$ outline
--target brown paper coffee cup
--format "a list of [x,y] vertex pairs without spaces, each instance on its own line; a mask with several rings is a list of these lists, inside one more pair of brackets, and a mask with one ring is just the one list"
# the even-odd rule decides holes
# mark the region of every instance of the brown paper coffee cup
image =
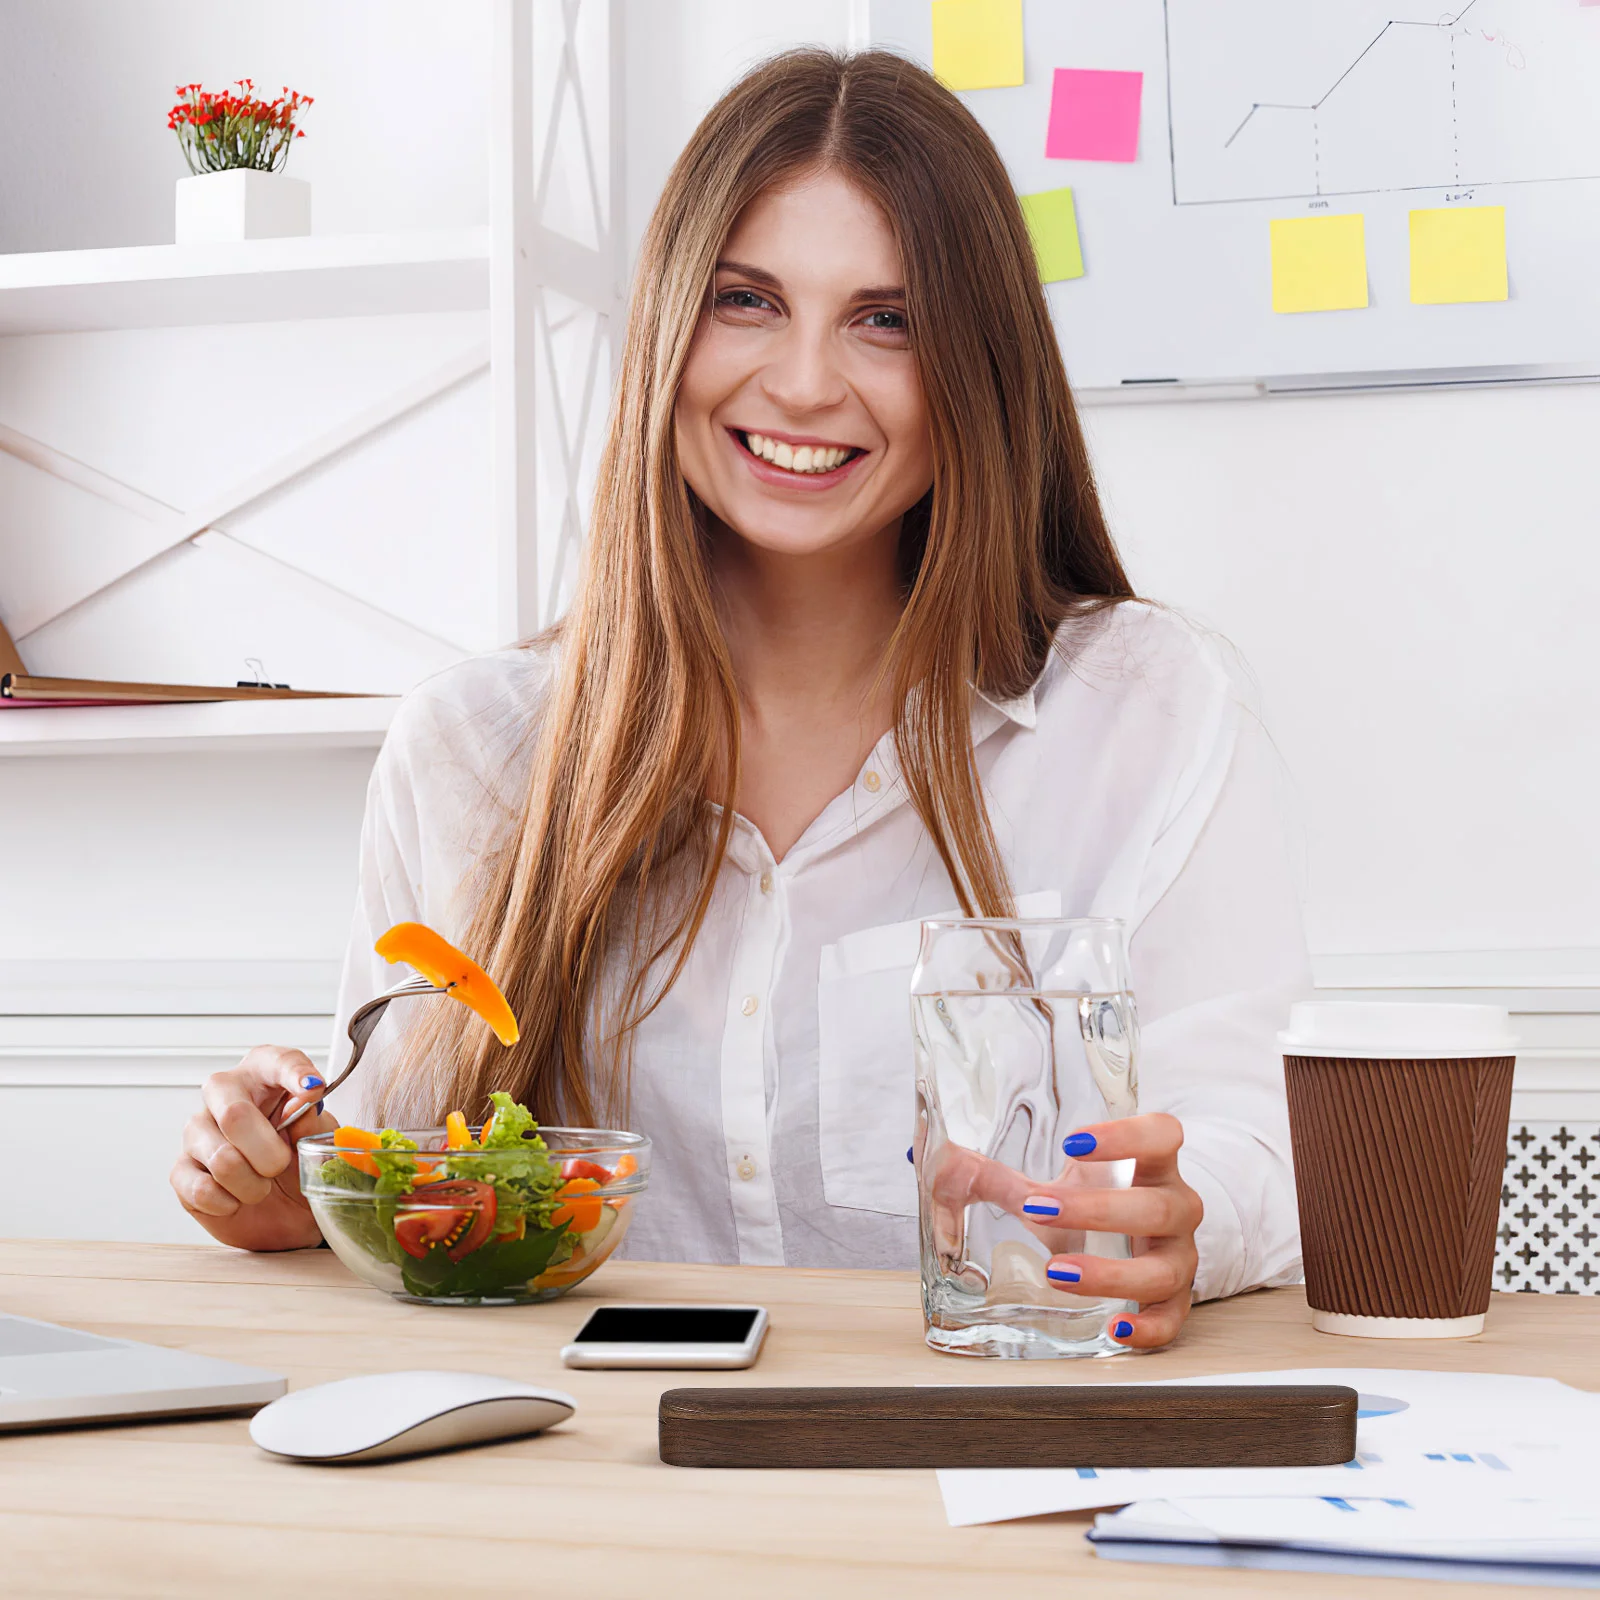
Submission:
[[1515,1044],[1503,1009],[1484,1006],[1318,1002],[1296,1006],[1282,1041],[1308,1301],[1314,1326],[1323,1331],[1373,1337],[1462,1337],[1482,1332],[1491,1290],[1496,1226],[1507,1139]]

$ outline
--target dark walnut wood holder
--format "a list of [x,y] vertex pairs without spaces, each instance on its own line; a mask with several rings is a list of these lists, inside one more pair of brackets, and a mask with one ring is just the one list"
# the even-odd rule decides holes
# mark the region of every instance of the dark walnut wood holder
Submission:
[[659,1412],[659,1453],[667,1464],[703,1467],[848,1468],[920,1467],[1062,1468],[1075,1467],[1282,1467],[1344,1464],[1355,1456],[1357,1392],[1342,1386],[1196,1386],[1075,1384],[1059,1386],[940,1386],[893,1388],[679,1388],[662,1393]]

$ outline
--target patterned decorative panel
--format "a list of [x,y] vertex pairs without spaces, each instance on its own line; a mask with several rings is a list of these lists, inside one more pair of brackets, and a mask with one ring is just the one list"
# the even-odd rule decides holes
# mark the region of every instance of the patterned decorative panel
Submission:
[[589,509],[594,490],[607,417],[613,319],[546,287],[540,289],[535,303],[539,353],[536,375],[537,460],[536,482],[541,624],[550,624],[566,611],[574,592]]
[[[537,353],[535,360],[535,525],[539,626],[549,625],[564,613],[572,597],[606,424],[615,341],[619,331],[621,107],[618,103],[618,25],[614,0],[537,0],[532,9],[533,214],[542,244],[533,263]],[[562,241],[581,247],[577,257],[554,247]]]
[[1512,1292],[1579,1294],[1600,1294],[1600,1128],[1588,1123],[1516,1122],[1511,1126],[1502,1193],[1495,1273],[1495,1289]]

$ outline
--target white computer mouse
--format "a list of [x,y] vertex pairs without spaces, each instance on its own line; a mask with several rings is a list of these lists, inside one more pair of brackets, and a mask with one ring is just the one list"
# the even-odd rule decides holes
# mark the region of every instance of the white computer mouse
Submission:
[[256,1445],[273,1454],[301,1461],[342,1464],[424,1453],[531,1434],[566,1420],[576,1409],[576,1401],[565,1393],[483,1374],[454,1371],[402,1371],[349,1378],[291,1392],[266,1406],[251,1419],[250,1434]]

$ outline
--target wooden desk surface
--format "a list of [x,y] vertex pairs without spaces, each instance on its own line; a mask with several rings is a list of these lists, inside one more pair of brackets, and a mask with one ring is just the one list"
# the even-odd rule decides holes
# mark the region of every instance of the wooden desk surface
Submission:
[[[279,1369],[298,1387],[356,1373],[420,1367],[469,1368],[560,1387],[579,1399],[574,1419],[546,1436],[410,1461],[328,1470],[283,1463],[257,1452],[238,1417],[0,1437],[0,1590],[11,1596],[279,1597],[418,1596],[449,1600],[458,1574],[463,1596],[546,1590],[605,1600],[648,1594],[839,1600],[853,1595],[947,1597],[1040,1593],[1151,1597],[1187,1591],[1379,1600],[1450,1593],[1435,1583],[1102,1563],[1083,1539],[1088,1513],[974,1528],[948,1528],[932,1471],[710,1472],[664,1467],[655,1454],[658,1393],[684,1383],[1115,1382],[1226,1371],[1314,1366],[1419,1367],[1538,1373],[1600,1390],[1600,1298],[1497,1295],[1483,1337],[1416,1344],[1334,1338],[1311,1331],[1300,1290],[1275,1290],[1198,1308],[1179,1346],[1152,1357],[1086,1362],[966,1362],[926,1350],[912,1275],[614,1263],[569,1298],[533,1308],[477,1309],[402,1306],[355,1282],[327,1251],[255,1257],[213,1247],[0,1242],[0,1310]],[[562,1369],[557,1350],[606,1298],[764,1303],[774,1322],[761,1362],[748,1373],[587,1372]],[[1554,1592],[1471,1586],[1467,1596]]]

